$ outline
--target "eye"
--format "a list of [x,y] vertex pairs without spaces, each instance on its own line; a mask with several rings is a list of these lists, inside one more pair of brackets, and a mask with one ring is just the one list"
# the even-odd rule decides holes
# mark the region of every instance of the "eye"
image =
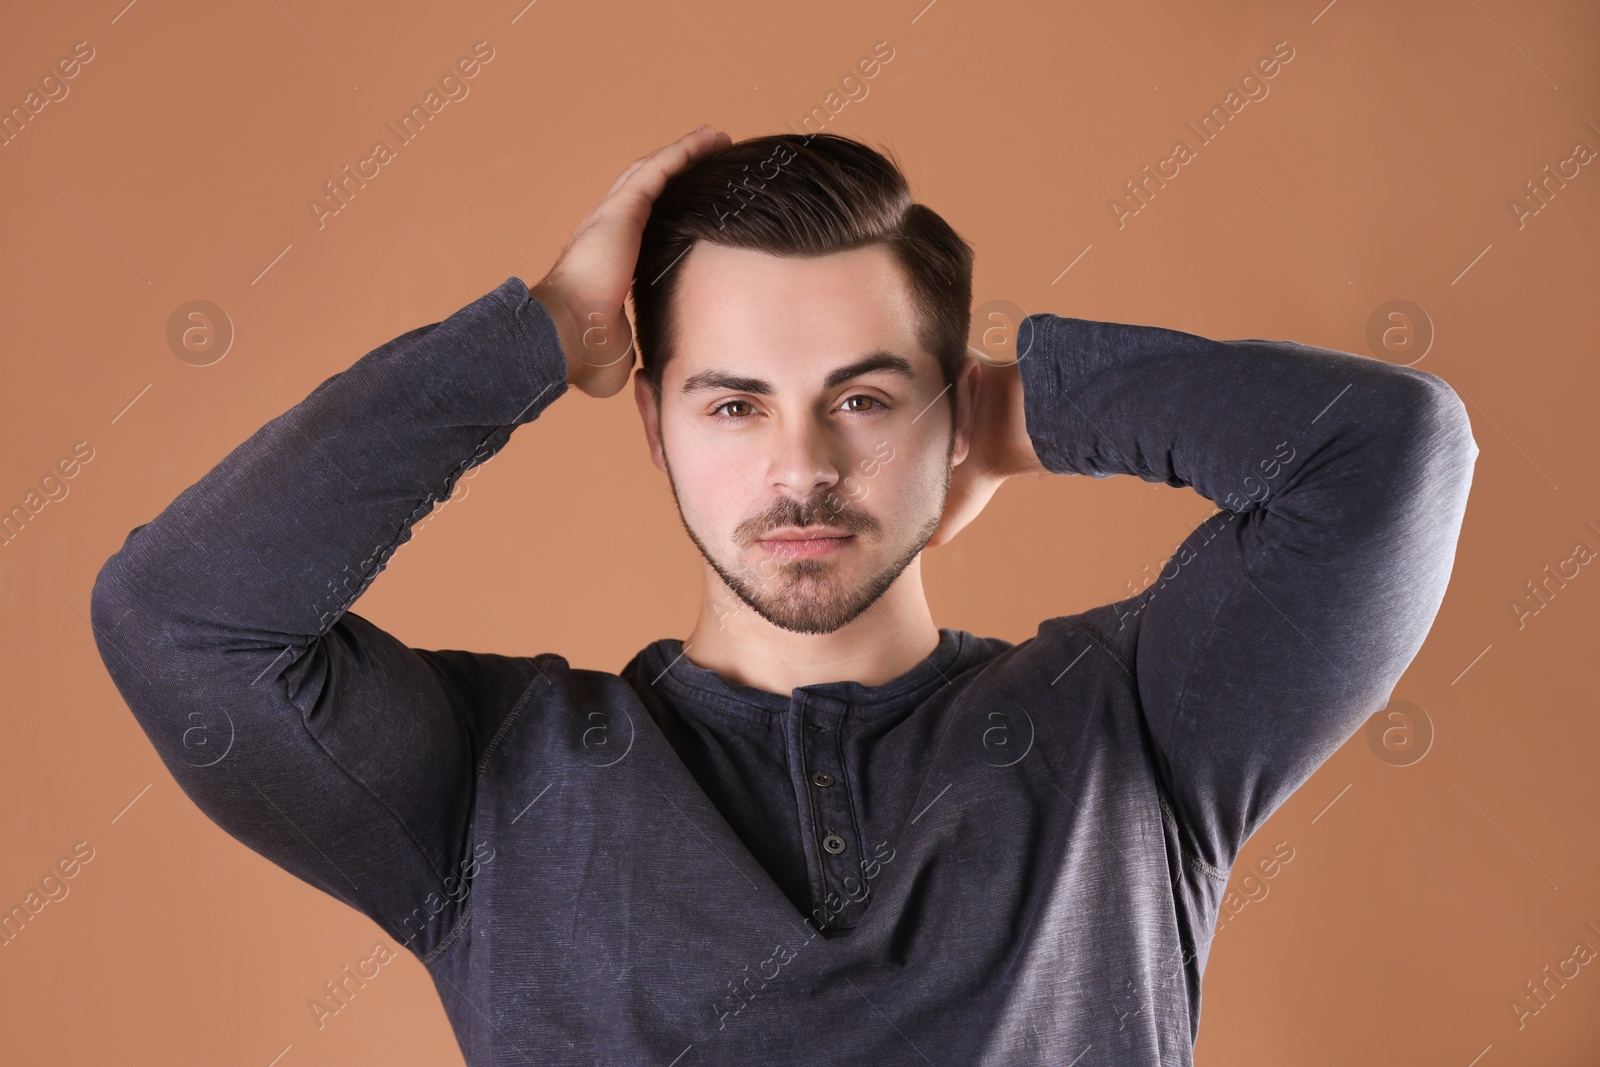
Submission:
[[[749,420],[756,413],[754,407],[748,400],[736,398],[721,402],[711,410],[711,415],[720,421],[728,422]],[[841,403],[841,408],[850,414],[866,414],[875,410],[874,406],[887,410],[888,405],[877,398],[866,394],[854,394]],[[743,408],[732,410],[737,405],[743,405]]]
[[731,399],[716,406],[711,412],[713,416],[726,421],[741,421],[749,417],[749,414],[734,415],[724,414],[719,414],[723,409],[733,405],[744,405],[753,409],[748,400],[741,399]]
[[851,413],[866,413],[874,410],[871,406],[861,407],[848,407],[853,401],[862,400],[867,401],[887,410],[887,405],[875,397],[864,394],[855,394],[845,400],[844,404]]

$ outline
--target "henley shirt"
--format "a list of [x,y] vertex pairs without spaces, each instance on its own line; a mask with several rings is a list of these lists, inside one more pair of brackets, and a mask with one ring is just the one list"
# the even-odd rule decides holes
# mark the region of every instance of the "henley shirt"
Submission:
[[[617,673],[574,668],[556,651],[526,656],[412,648],[348,608],[456,481],[566,392],[566,363],[553,320],[516,276],[449,316],[382,344],[253,434],[127,540],[100,570],[92,594],[92,629],[108,673],[180,788],[220,828],[287,871],[367,915],[425,966],[472,1067],[547,1064],[1191,1065],[1204,968],[1229,871],[1247,838],[1387,699],[1430,628],[1446,589],[1478,450],[1461,400],[1442,379],[1410,367],[1282,340],[1218,341],[1168,329],[1032,313],[1017,333],[1027,434],[1049,472],[1188,485],[1218,506],[1133,597],[1045,620],[1020,644],[945,627],[928,658],[886,685],[840,680],[774,693],[734,683],[689,661],[678,639],[656,640]],[[1018,562],[1067,547],[1043,527],[1016,532]],[[556,523],[579,501],[549,498],[542,521]]]

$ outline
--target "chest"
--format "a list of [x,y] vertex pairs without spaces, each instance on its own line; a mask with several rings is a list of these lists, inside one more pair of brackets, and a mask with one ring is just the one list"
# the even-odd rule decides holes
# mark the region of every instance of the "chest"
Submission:
[[497,1019],[538,1018],[553,1040],[622,1042],[670,1061],[688,1046],[791,1055],[797,1043],[826,1041],[816,1028],[893,1037],[885,1018],[931,1036],[963,1018],[973,1025],[1045,990],[1102,990],[1092,1005],[1054,996],[1047,1015],[1013,1023],[1022,1030],[1124,1031],[1141,989],[1117,987],[1113,974],[1138,973],[1137,954],[1178,943],[1158,804],[1134,735],[1121,737],[1114,707],[1044,710],[954,697],[898,723],[895,737],[830,735],[797,722],[779,760],[742,781],[748,805],[788,815],[807,883],[800,901],[725,811],[741,797],[729,789],[716,801],[632,690],[620,687],[599,701],[529,700],[485,763],[475,810],[474,839],[492,842],[493,854],[471,886],[472,915],[460,953]]

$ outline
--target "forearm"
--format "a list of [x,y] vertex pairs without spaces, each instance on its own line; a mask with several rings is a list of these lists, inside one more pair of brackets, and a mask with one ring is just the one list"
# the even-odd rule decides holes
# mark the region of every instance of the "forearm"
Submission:
[[1026,433],[1044,470],[1102,477],[1120,473],[1192,488],[1227,510],[1247,513],[1293,489],[1305,505],[1296,517],[1379,521],[1387,487],[1402,488],[1405,473],[1392,471],[1392,457],[1411,445],[1416,434],[1438,431],[1445,422],[1458,445],[1472,443],[1462,404],[1443,380],[1423,372],[1341,352],[1280,341],[1215,341],[1183,332],[1041,314],[1030,317],[1019,336]]
[[457,478],[501,448],[516,426],[530,421],[566,390],[564,358],[552,322],[521,280],[514,277],[446,319],[394,338],[319,385],[302,402],[261,428],[149,523],[135,530],[101,572],[96,595],[114,594],[119,606],[158,611],[187,627],[214,629],[214,638],[259,647],[302,645],[330,628],[407,538],[412,525],[448,496]]

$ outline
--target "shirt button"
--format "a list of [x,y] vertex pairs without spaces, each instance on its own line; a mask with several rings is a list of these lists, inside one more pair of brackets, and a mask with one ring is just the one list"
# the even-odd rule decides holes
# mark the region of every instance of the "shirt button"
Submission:
[[832,785],[835,780],[834,776],[825,771],[818,770],[814,772],[811,777],[814,784],[821,787],[826,787]]
[[823,839],[823,846],[828,853],[837,854],[843,852],[846,847],[846,843],[844,839],[838,835],[831,834]]

